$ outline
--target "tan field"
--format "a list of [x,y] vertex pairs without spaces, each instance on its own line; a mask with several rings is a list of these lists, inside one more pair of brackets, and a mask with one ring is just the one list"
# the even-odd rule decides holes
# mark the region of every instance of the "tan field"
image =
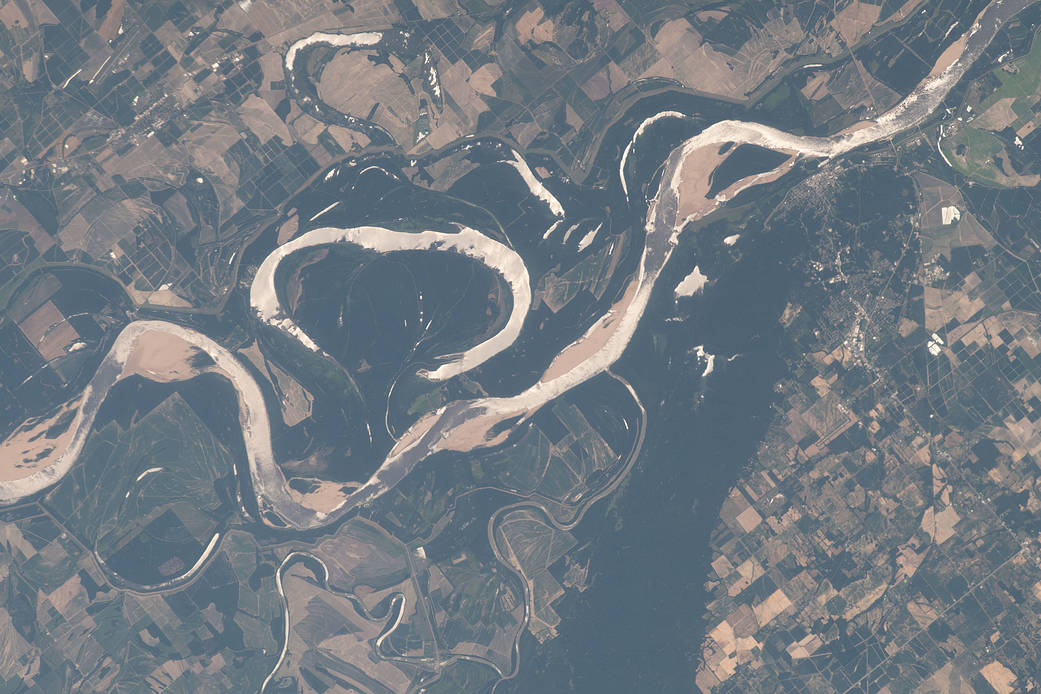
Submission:
[[[414,127],[419,115],[418,98],[410,92],[400,76],[405,67],[396,58],[391,57],[393,68],[384,64],[377,65],[370,60],[370,54],[364,51],[356,50],[338,54],[325,67],[318,85],[318,92],[321,99],[341,112],[360,118],[367,118],[373,107],[378,105],[372,120],[390,133],[398,144],[407,148],[413,144]],[[358,84],[366,84],[366,89],[357,89]]]
[[857,1],[854,2],[835,15],[832,21],[832,25],[839,34],[846,45],[851,46],[857,44],[862,37],[867,34],[878,20],[881,10],[881,5],[865,3]]

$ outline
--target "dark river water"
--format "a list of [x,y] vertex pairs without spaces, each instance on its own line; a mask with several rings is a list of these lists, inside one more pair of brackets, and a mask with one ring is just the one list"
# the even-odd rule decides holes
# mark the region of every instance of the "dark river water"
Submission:
[[[774,385],[786,372],[777,350],[781,336],[779,322],[793,278],[788,261],[803,249],[799,234],[764,237],[744,248],[744,257],[721,278],[706,297],[678,307],[684,322],[664,322],[677,313],[671,291],[676,282],[666,275],[624,359],[613,369],[633,384],[648,411],[647,437],[640,459],[622,488],[611,498],[593,507],[574,532],[581,541],[592,540],[591,586],[583,593],[566,596],[557,606],[563,618],[558,637],[539,647],[531,637],[522,641],[522,666],[517,679],[499,685],[498,692],[692,692],[704,629],[702,623],[706,598],[702,586],[709,565],[709,534],[717,524],[719,507],[752,455],[770,420]],[[719,355],[713,375],[702,380],[704,363],[690,357],[690,349],[698,344]],[[730,365],[725,364],[727,354],[742,354]]]

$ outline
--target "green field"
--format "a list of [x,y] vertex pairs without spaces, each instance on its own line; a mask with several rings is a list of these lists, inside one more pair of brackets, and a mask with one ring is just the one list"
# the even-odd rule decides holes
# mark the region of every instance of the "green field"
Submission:
[[[941,146],[944,154],[954,167],[968,177],[985,182],[1000,184],[1004,177],[992,159],[1005,151],[1004,143],[992,132],[965,126],[953,136],[942,139]],[[961,157],[955,154],[961,146],[965,148]]]
[[[953,124],[954,132],[941,140],[941,149],[953,167],[968,177],[988,184],[1006,186],[1033,185],[1036,181],[1029,177],[1022,177],[1011,168],[1006,149],[1012,144],[1005,142],[992,131],[1008,127],[1017,132],[1031,123],[1041,124],[1041,114],[1035,113],[1032,108],[1038,103],[1041,84],[1041,43],[1035,35],[1030,52],[1012,63],[1013,72],[1000,66],[976,81],[975,86],[983,85],[987,81],[996,82],[998,86],[973,105],[974,115],[963,123]],[[1016,118],[1006,126],[1004,122],[996,125],[983,115],[994,105],[1008,99],[1012,100],[1008,107]],[[997,165],[995,157],[1003,159],[1004,173]],[[962,155],[956,153],[962,147]]]

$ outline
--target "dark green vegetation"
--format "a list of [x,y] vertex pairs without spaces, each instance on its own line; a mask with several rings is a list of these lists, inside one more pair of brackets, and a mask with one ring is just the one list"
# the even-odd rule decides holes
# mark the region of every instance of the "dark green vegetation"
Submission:
[[488,668],[468,660],[457,660],[442,673],[437,681],[425,688],[429,694],[453,694],[457,692],[478,692],[485,691],[498,677]]
[[944,137],[940,143],[941,151],[954,168],[969,178],[988,185],[1004,187],[1031,187],[1039,183],[1038,169],[1035,165],[1039,137],[1036,131],[1041,122],[1038,90],[1041,86],[1041,41],[1036,41],[1036,34],[1031,37],[1028,53],[1017,56],[1012,49],[1002,55],[1000,63],[983,74],[967,87],[958,117],[944,124]]
[[511,445],[500,450],[466,456],[444,455],[441,462],[416,471],[379,502],[402,537],[426,536],[453,503],[452,497],[436,493],[438,489],[453,489],[456,496],[473,489],[495,489],[537,502],[560,523],[568,523],[578,518],[592,500],[618,483],[632,461],[632,455],[643,421],[637,405],[619,381],[605,375],[592,380],[538,413]]
[[530,608],[528,628],[540,642],[553,637],[560,618],[550,605],[564,594],[564,589],[549,570],[572,549],[577,541],[569,532],[557,529],[539,512],[532,508],[523,508],[509,511],[496,518],[494,525],[495,553],[519,573],[525,583],[525,590]]
[[[6,612],[9,616],[3,680],[9,690],[61,691],[68,679],[66,664],[71,660],[81,665],[83,686],[92,691],[140,691],[189,685],[199,691],[250,691],[269,671],[277,645],[270,626],[280,612],[271,575],[258,572],[258,546],[250,536],[236,531],[223,539],[220,549],[191,586],[161,595],[144,595],[122,592],[99,573],[89,553],[50,517],[31,507],[8,515],[4,531],[12,549],[1,556],[5,574]],[[219,670],[194,671],[192,665],[204,659],[228,664]],[[164,665],[174,671],[156,673]],[[28,662],[34,663],[31,672],[24,668]]]
[[286,292],[298,296],[293,313],[294,320],[350,373],[375,420],[380,420],[392,386],[403,388],[390,399],[392,433],[401,434],[416,415],[433,409],[416,405],[416,397],[431,397],[428,393],[439,387],[418,380],[413,374],[420,368],[437,368],[439,356],[456,354],[487,339],[503,327],[513,307],[509,287],[495,273],[476,262],[454,253],[408,252],[386,255],[332,249],[319,252],[326,257],[303,267],[287,285]]
[[[1039,666],[1029,637],[1041,617],[1031,595],[1038,580],[1037,567],[1022,542],[1038,526],[1029,491],[1037,477],[1033,390],[1037,381],[1032,321],[1022,322],[1039,298],[1031,277],[1036,251],[1016,226],[984,210],[1012,211],[1031,197],[1024,194],[981,192],[922,175],[879,155],[871,163],[813,177],[772,217],[771,234],[805,237],[809,242],[797,255],[796,281],[779,317],[785,331],[777,348],[786,369],[777,388],[773,419],[748,467],[718,512],[708,557],[706,634],[698,685],[712,691],[850,690],[887,687],[892,691],[947,690],[961,680],[984,692],[1004,681],[1026,689]],[[729,637],[730,627],[760,644],[757,651]],[[943,224],[941,208],[957,206],[961,219]],[[914,160],[923,150],[907,147],[898,161]],[[742,614],[754,615],[756,628],[741,626]]]
[[[475,693],[502,692],[875,691],[1029,689],[1041,666],[1035,659],[1040,412],[1036,205],[1032,191],[998,192],[914,175],[923,169],[952,180],[937,154],[933,121],[898,141],[820,168],[805,162],[788,178],[737,200],[682,240],[618,373],[635,385],[605,373],[532,415],[499,450],[434,457],[353,518],[307,534],[264,528],[247,480],[233,392],[216,376],[173,385],[132,378],[113,392],[74,472],[42,496],[2,512],[0,691],[255,692],[276,666],[287,626],[291,645],[266,691]],[[460,8],[414,0],[263,4],[44,2],[5,4],[0,36],[0,433],[78,392],[128,318],[177,318],[250,361],[274,418],[275,447],[298,492],[321,494],[366,475],[408,423],[454,399],[517,393],[614,301],[636,267],[647,199],[657,189],[656,171],[670,148],[717,118],[755,119],[795,132],[833,132],[883,112],[918,82],[986,0],[850,2],[489,2],[464,0]],[[246,294],[255,266],[280,242],[314,226],[366,223],[407,231],[472,226],[513,247],[525,258],[535,297],[521,340],[481,368],[445,385],[420,381],[413,372],[490,334],[509,312],[509,297],[492,274],[445,254],[301,254],[283,286],[294,316],[335,358],[330,362],[255,324]],[[991,184],[1029,186],[1035,158],[1036,13],[1011,26],[951,101],[943,146],[961,172]],[[337,52],[325,45],[301,53],[299,75],[283,69],[286,47],[310,29],[390,29],[359,63],[399,74],[421,113],[398,124],[400,148],[380,128],[405,110],[387,91],[367,113],[339,113],[317,88]],[[738,177],[775,165],[774,155],[744,147],[713,178],[713,193]],[[545,240],[554,216],[508,163],[516,149],[568,213]],[[666,109],[693,116],[656,124],[629,154],[627,201],[617,178],[620,155],[641,120]],[[671,290],[696,265],[714,280],[703,295],[676,300]],[[1004,124],[983,114],[1010,97]],[[216,534],[213,556],[186,576]],[[364,93],[364,80],[335,87]]]
[[[127,322],[125,312],[131,308],[131,302],[116,282],[91,270],[70,266],[47,266],[39,264],[13,276],[0,298],[0,432],[6,435],[28,417],[41,415],[78,393],[92,376],[119,329]],[[17,241],[20,234],[10,231],[0,231],[0,241]],[[17,244],[9,249],[25,259],[26,249]]]
[[95,433],[85,448],[79,465],[45,498],[46,507],[73,531],[79,541],[96,552],[114,576],[133,585],[155,585],[175,580],[194,565],[213,536],[236,510],[234,469],[231,455],[192,408],[175,392],[142,416],[134,416],[126,430],[114,421]]

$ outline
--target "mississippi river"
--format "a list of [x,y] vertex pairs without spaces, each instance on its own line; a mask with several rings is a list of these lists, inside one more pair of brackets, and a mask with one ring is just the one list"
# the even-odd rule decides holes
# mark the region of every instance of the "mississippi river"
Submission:
[[[233,353],[199,332],[165,321],[135,321],[124,328],[83,393],[50,418],[30,420],[0,445],[0,458],[30,462],[42,454],[32,443],[61,416],[76,412],[66,432],[50,442],[46,466],[20,479],[0,480],[0,502],[9,504],[53,485],[75,465],[98,410],[114,385],[133,373],[155,380],[181,380],[206,372],[220,373],[235,385],[253,489],[261,511],[273,514],[291,528],[306,529],[326,524],[385,493],[431,455],[440,451],[466,452],[503,443],[513,428],[549,402],[610,368],[622,355],[635,332],[657,282],[685,226],[705,218],[743,190],[782,178],[800,158],[830,159],[913,128],[930,115],[990,43],[1004,22],[1037,0],[993,0],[969,28],[939,59],[930,74],[904,99],[885,114],[829,137],[799,136],[753,122],[719,121],[674,149],[667,158],[657,192],[647,208],[643,249],[637,269],[619,298],[579,338],[560,351],[536,382],[512,396],[453,401],[420,418],[398,439],[375,473],[328,512],[320,512],[297,503],[286,489],[286,479],[273,454],[269,416],[259,384]],[[419,374],[431,380],[445,380],[469,371],[510,346],[520,334],[532,300],[527,269],[516,251],[474,229],[461,227],[457,233],[428,231],[412,234],[377,227],[325,228],[311,230],[273,251],[252,280],[250,298],[254,318],[283,332],[308,350],[327,356],[285,312],[275,282],[277,266],[289,255],[305,248],[335,244],[353,244],[385,254],[404,250],[459,253],[486,265],[508,283],[514,300],[508,321],[494,336],[460,354],[448,356],[438,368]],[[710,198],[710,175],[738,145],[753,144],[789,155],[777,168],[739,180]],[[373,37],[318,34],[300,44],[366,45]],[[199,352],[206,354],[213,363],[197,368]],[[285,58],[290,71],[298,45]],[[641,125],[632,141],[646,129]]]

